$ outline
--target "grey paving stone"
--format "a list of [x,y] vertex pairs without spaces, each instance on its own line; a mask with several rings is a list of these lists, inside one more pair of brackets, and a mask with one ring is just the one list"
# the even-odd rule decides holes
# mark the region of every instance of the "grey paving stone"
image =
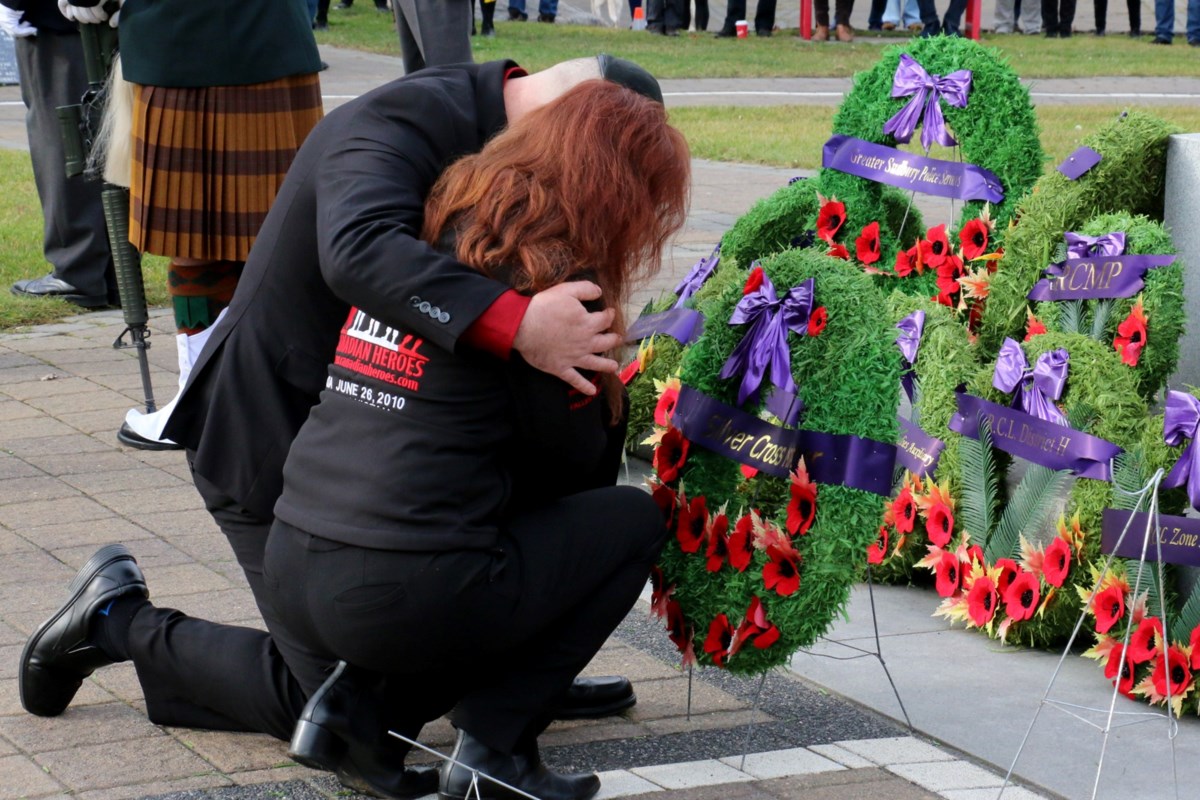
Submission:
[[885,766],[904,763],[942,761],[952,761],[956,757],[911,736],[879,739],[836,742],[840,746],[864,757],[877,764]]
[[751,776],[719,761],[713,759],[647,767],[637,767],[630,770],[632,774],[641,777],[667,789],[684,789],[721,784],[746,782],[754,780]]
[[[209,775],[213,773],[213,767],[174,739],[161,734],[134,740],[84,746],[39,754],[34,759],[71,790],[75,792],[97,789],[136,787],[140,785]],[[228,780],[220,775],[217,781],[206,781],[207,785],[227,784]],[[144,796],[150,792],[141,788],[134,796]]]
[[155,569],[156,598],[164,598],[227,589],[231,586],[230,582],[223,576],[200,564],[182,564]]
[[24,477],[34,477],[44,475],[44,472],[26,461],[8,453],[0,452],[0,479],[6,480]]
[[[121,491],[146,492],[162,488],[171,488],[183,486],[184,482],[176,476],[161,469],[145,466],[137,466],[129,469],[111,470],[76,474],[64,476],[62,480],[82,491],[94,495]],[[188,482],[186,486],[192,489],[192,484]]]
[[[223,773],[259,771],[292,764],[286,755],[287,743],[263,734],[246,734],[231,736],[224,732],[168,728],[167,732],[185,746],[203,758]],[[266,779],[258,782],[267,782],[272,779]]]
[[29,501],[0,506],[0,523],[11,529],[22,529],[71,522],[89,522],[103,520],[114,516],[112,512],[92,499],[82,495],[45,501]]
[[639,795],[665,791],[660,786],[637,776],[625,770],[603,772],[598,774],[601,781],[601,789],[594,800],[605,800],[609,798]]
[[76,547],[91,546],[95,548],[105,544],[117,542],[129,543],[155,536],[149,530],[114,515],[103,519],[21,528],[24,537],[45,551],[56,551]]
[[[38,466],[43,466],[39,462],[39,457],[50,456],[63,456],[78,457],[82,454],[105,453],[111,450],[108,446],[88,435],[76,432],[72,428],[72,434],[64,435],[15,439],[6,443],[5,449],[14,454]],[[56,474],[52,470],[42,467],[47,473]],[[96,468],[93,464],[88,468]]]
[[105,447],[95,438],[80,434],[80,438],[91,444],[86,450],[78,450],[60,453],[39,453],[25,455],[25,460],[33,466],[51,475],[62,475],[98,472],[109,470],[119,471],[140,467],[142,464],[124,453]]
[[749,774],[758,779],[769,779],[822,772],[845,770],[845,767],[805,748],[790,748],[792,749],[752,753],[745,756],[731,756],[720,759],[722,763]]
[[[184,564],[192,564],[197,562],[192,557],[160,538],[153,536],[137,540],[136,546],[130,548],[133,552],[137,562],[144,570]],[[75,569],[81,567],[98,549],[95,545],[86,544],[68,548],[53,550],[53,556]]]
[[94,495],[95,500],[118,514],[126,517],[175,511],[189,511],[203,506],[193,485],[176,480],[173,485],[156,487],[152,490],[141,489],[101,493]]
[[1034,792],[1024,787],[1010,785],[1004,789],[1003,793],[998,795],[997,788],[946,790],[939,793],[948,800],[1045,800],[1048,796]]
[[875,766],[873,762],[836,744],[822,744],[820,745],[812,745],[809,749],[846,767],[852,769],[868,768]]
[[922,763],[897,763],[886,767],[892,772],[910,781],[933,791],[943,791],[953,789],[1000,787],[1004,781],[1001,776],[965,761],[954,760]]
[[64,787],[43,771],[39,766],[26,756],[20,755],[0,756],[0,800],[18,800],[22,798],[32,798],[61,793]]
[[77,377],[62,377],[62,371],[47,366],[44,374],[33,380],[9,383],[2,388],[3,393],[15,399],[21,400],[66,395],[79,395],[88,393],[94,390],[95,386],[91,381]]
[[703,713],[693,713],[690,719],[686,716],[675,716],[659,719],[649,719],[644,722],[647,729],[656,736],[716,729],[743,729],[747,726],[762,724],[771,721],[772,717],[764,712],[743,708],[729,711],[714,711]]
[[77,489],[58,479],[43,474],[33,476],[12,478],[0,480],[0,506],[20,502],[41,501],[81,495]]
[[18,552],[26,552],[35,546],[25,539],[12,532],[4,530],[0,530],[0,555]]
[[[15,421],[38,416],[43,412],[25,402],[9,399],[1,399],[0,404],[0,422],[16,424]],[[5,379],[5,373],[0,370],[0,382]]]
[[0,586],[15,584],[25,585],[32,577],[53,583],[60,581],[65,585],[75,572],[50,555],[38,549],[8,553],[4,558],[4,569],[0,571]]
[[[74,793],[73,797],[77,800],[133,800],[140,798],[168,795],[178,796],[182,793],[186,795],[231,786],[233,782],[225,776],[211,772],[169,780],[152,780],[131,785],[125,785]],[[264,800],[269,797],[273,800],[284,800],[264,794]]]
[[162,730],[123,703],[108,702],[100,705],[80,706],[72,705],[59,717],[47,718],[26,714],[10,717],[0,717],[0,733],[24,752],[35,755],[52,751],[68,750],[75,747],[136,740],[137,744],[128,746],[132,750],[142,747],[142,741],[164,736]]
[[33,417],[23,418],[5,424],[0,430],[0,445],[6,445],[11,442],[43,437],[63,436],[77,433],[76,429],[56,419],[43,415]]

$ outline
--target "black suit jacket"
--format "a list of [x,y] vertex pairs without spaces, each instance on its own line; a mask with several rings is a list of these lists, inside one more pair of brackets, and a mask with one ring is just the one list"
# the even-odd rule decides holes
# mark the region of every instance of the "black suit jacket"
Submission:
[[512,61],[429,68],[385,85],[331,112],[314,128],[297,155],[253,247],[232,302],[197,361],[164,434],[193,451],[193,469],[261,519],[270,519],[282,488],[282,466],[293,439],[320,395],[343,323],[352,305],[393,327],[410,329],[438,346],[453,351],[460,336],[506,288],[417,239],[423,219],[424,198],[439,175],[454,159],[476,151],[506,124],[502,83]]

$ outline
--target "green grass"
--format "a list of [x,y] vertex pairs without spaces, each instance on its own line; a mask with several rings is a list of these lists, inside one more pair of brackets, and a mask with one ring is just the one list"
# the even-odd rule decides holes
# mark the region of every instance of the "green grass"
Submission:
[[[42,253],[43,232],[41,210],[34,184],[29,154],[21,151],[0,150],[0,254],[4,254],[0,261],[0,330],[52,321],[81,312],[79,308],[63,300],[19,298],[4,290],[16,280],[39,277],[51,271],[52,267],[44,259]],[[145,259],[144,270],[148,302],[153,305],[164,305],[167,301],[165,269],[166,259],[152,257]]]
[[[694,157],[722,161],[730,161],[814,170],[820,166],[821,149],[829,134],[836,106],[677,107],[670,111],[670,120],[686,135]],[[1056,164],[1077,147],[1083,137],[1121,112],[1126,107],[1110,106],[1052,105],[1035,107],[1041,130],[1041,140],[1048,157],[1047,168]],[[1200,131],[1200,107],[1166,106],[1143,106],[1141,110],[1173,122],[1190,131]]]
[[[850,46],[836,43],[818,44],[799,40],[796,29],[784,30],[769,38],[715,39],[711,33],[684,34],[671,38],[626,30],[561,24],[499,22],[496,38],[473,37],[475,61],[511,58],[533,71],[567,59],[606,52],[635,60],[660,78],[739,77],[848,77],[873,65],[879,55],[879,39],[862,37]],[[1147,36],[1137,41],[1117,35],[1100,38],[1082,34],[1067,40],[1046,41],[1042,36],[1001,35],[984,34],[983,42],[1001,49],[1022,77],[1161,76],[1200,76],[1200,58],[1180,40],[1174,47],[1152,47]],[[345,11],[330,11],[330,30],[316,34],[319,43],[399,56],[398,40],[389,16],[377,13],[369,3]],[[884,42],[904,42],[906,35],[892,34]],[[786,26],[794,21],[780,20]]]

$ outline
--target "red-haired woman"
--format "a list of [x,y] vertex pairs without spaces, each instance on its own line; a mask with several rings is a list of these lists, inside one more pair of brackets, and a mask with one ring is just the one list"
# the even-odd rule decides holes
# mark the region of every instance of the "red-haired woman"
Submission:
[[[450,709],[459,735],[453,758],[545,800],[581,800],[595,794],[600,784],[595,775],[563,775],[547,770],[537,757],[537,737],[549,721],[548,712],[634,604],[667,533],[651,497],[637,488],[614,486],[623,428],[623,388],[611,375],[594,376],[595,394],[585,394],[523,363],[517,354],[506,364],[462,348],[452,353],[353,309],[346,321],[324,391],[291,449],[266,555],[266,579],[288,635],[325,659],[347,661],[314,697],[326,697],[338,681],[357,737],[384,736],[379,719],[408,721],[406,736]],[[521,119],[483,149],[448,168],[428,199],[423,237],[526,295],[566,282],[595,283],[619,333],[630,285],[658,269],[664,244],[685,220],[689,178],[687,143],[667,122],[663,105],[610,82],[588,81]],[[339,733],[309,714],[296,729],[307,753],[338,746]],[[441,775],[440,796],[461,799],[471,787],[471,770],[446,766]],[[367,674],[388,676],[386,698],[368,691]],[[447,313],[414,296],[412,304],[436,319]],[[484,780],[483,798],[508,796]]]

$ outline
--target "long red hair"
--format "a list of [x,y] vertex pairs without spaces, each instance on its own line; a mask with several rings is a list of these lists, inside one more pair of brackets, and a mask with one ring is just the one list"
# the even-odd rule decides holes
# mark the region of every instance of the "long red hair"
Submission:
[[601,286],[604,305],[617,311],[613,331],[624,333],[623,307],[634,284],[658,271],[666,242],[685,223],[690,182],[689,152],[684,136],[668,124],[664,106],[614,83],[598,79],[582,82],[559,98],[527,114],[489,142],[482,151],[451,164],[433,188],[426,204],[423,238],[434,244],[450,232],[456,237],[456,255],[464,263],[507,282],[522,293],[533,293],[577,277],[585,277]]

